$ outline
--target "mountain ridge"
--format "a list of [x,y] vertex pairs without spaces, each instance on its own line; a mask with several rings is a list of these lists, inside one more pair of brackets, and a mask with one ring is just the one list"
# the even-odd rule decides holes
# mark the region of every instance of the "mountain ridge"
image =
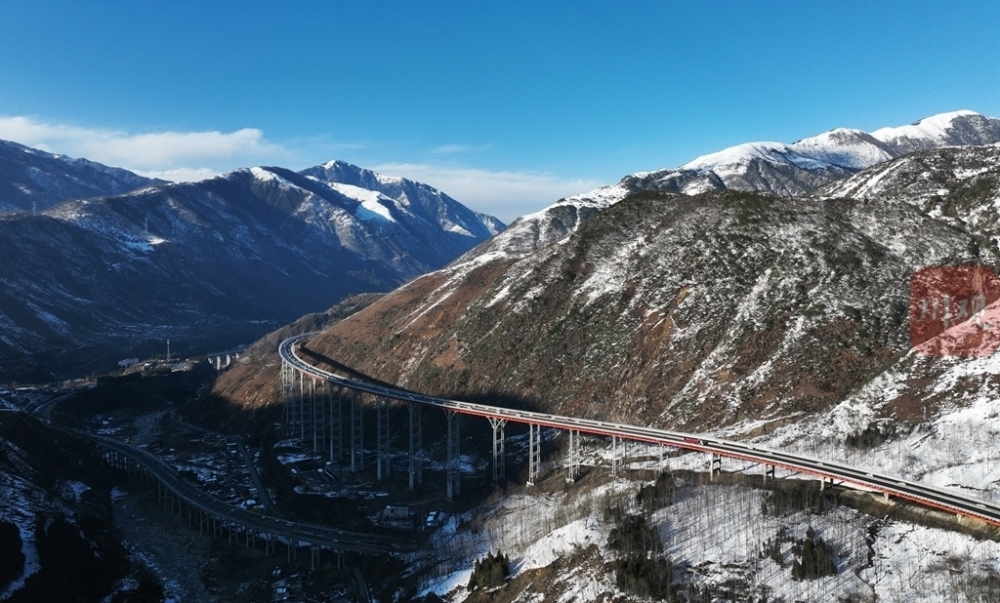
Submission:
[[[205,352],[251,341],[275,325],[327,307],[349,295],[366,292],[385,292],[414,277],[447,264],[504,226],[494,218],[484,219],[434,188],[407,181],[404,199],[276,167],[241,168],[200,182],[148,185],[129,193],[65,201],[41,212],[0,214],[0,256],[10,259],[0,267],[0,326],[0,372],[23,374],[48,365],[57,375],[85,361],[61,350],[87,349],[104,367],[122,357],[151,355],[169,338],[179,354],[199,349]],[[437,202],[447,206],[434,212]]]
[[67,200],[109,195],[120,194],[146,186],[167,184],[165,181],[144,177],[122,168],[110,167],[81,158],[73,158],[36,149],[10,141],[0,140],[0,213],[19,211],[41,211]]
[[870,133],[848,128],[838,128],[788,144],[777,142],[747,142],[696,158],[679,167],[630,174],[623,177],[620,182],[561,199],[537,212],[520,217],[510,224],[502,236],[491,240],[485,248],[491,251],[528,252],[563,239],[595,213],[616,203],[632,192],[651,190],[687,194],[726,189],[763,192],[780,195],[803,195],[831,182],[850,176],[864,169],[906,154],[911,147],[930,149],[947,145],[992,144],[1000,141],[1000,120],[966,110],[960,110],[928,117],[907,126],[883,128]]

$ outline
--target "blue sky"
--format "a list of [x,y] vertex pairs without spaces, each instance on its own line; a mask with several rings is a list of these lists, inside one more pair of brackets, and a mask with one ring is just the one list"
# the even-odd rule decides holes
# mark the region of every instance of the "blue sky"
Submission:
[[628,173],[680,165],[700,155],[752,140],[792,141],[836,127],[875,128],[900,125],[937,113],[965,108],[1000,117],[1000,3],[846,2],[488,2],[460,1],[130,2],[4,1],[0,30],[0,138],[153,174],[183,179],[250,165],[279,165],[300,169],[334,158],[431,183],[473,208],[509,221],[564,196],[616,181]]

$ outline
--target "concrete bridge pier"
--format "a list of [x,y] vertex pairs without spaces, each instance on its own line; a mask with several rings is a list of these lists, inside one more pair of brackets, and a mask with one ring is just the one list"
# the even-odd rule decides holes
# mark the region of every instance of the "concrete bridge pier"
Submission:
[[422,453],[422,409],[420,405],[413,403],[408,403],[409,421],[409,490],[414,490],[416,486],[422,484],[422,468],[418,455]]
[[376,400],[377,436],[377,480],[381,480],[389,477],[390,471],[390,436],[389,413],[389,400],[379,395]]
[[446,496],[448,500],[453,500],[454,496],[460,495],[461,491],[460,462],[460,439],[459,424],[460,416],[456,411],[446,411],[447,427],[447,443],[446,441],[447,455],[446,475],[447,483],[447,492]]
[[310,546],[310,550],[311,554],[310,563],[311,570],[315,571],[319,564],[321,551],[320,547],[314,545]]
[[489,420],[492,427],[492,455],[493,459],[492,470],[492,479],[494,484],[500,483],[505,477],[505,426],[507,421],[504,419],[490,418]]
[[763,464],[763,474],[765,483],[769,479],[775,479],[775,465]]

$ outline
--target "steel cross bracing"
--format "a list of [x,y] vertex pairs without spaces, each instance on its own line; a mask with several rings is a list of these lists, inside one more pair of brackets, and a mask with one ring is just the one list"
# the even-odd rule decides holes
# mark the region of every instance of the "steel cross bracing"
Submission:
[[299,372],[298,399],[298,422],[300,431],[299,436],[300,441],[305,442],[305,410],[304,406],[305,402],[305,379],[306,373]]
[[281,368],[282,390],[282,398],[284,405],[284,411],[285,429],[287,435],[293,433],[294,417],[294,405],[292,401],[296,371],[290,363],[283,362]]
[[489,419],[492,429],[492,458],[493,456],[492,471],[493,483],[497,484],[505,478],[505,432],[506,420],[493,418]]
[[363,449],[364,445],[363,430],[363,408],[361,402],[361,392],[354,390],[351,401],[351,472],[359,471],[363,469]]
[[317,415],[316,383],[316,379],[310,379],[309,384],[310,416],[310,423],[312,435],[313,446],[312,448],[314,452],[319,451],[319,443],[318,424],[321,424]]
[[376,399],[377,427],[377,479],[380,480],[389,476],[390,454],[389,456],[390,438],[389,413],[388,399],[379,395]]
[[529,424],[529,472],[527,484],[529,486],[535,485],[538,476],[540,472],[541,458],[540,452],[541,444],[541,432],[540,425],[534,424]]
[[624,444],[621,437],[616,435],[612,435],[611,445],[612,449],[611,462],[611,475],[618,475],[622,470],[624,463]]
[[579,440],[580,436],[579,431],[575,430],[568,430],[568,436],[569,440],[568,444],[567,459],[568,471],[567,482],[575,482],[579,475],[581,462],[579,446],[580,446]]
[[295,371],[318,377],[349,389],[466,415],[498,419],[563,430],[576,430],[586,434],[666,446],[746,461],[831,480],[846,486],[875,491],[926,506],[967,517],[972,517],[1000,526],[1000,504],[975,498],[933,486],[842,464],[702,435],[506,408],[433,397],[368,382],[355,380],[315,367],[301,357],[297,348],[299,343],[316,334],[306,334],[287,339],[280,344],[279,351],[283,361],[291,365]]
[[451,500],[456,496],[460,495],[461,491],[460,470],[460,444],[459,421],[460,416],[456,411],[446,411],[447,429],[447,499]]
[[330,421],[329,430],[330,434],[329,443],[329,458],[330,462],[335,464],[335,468],[339,470],[342,454],[342,404],[341,393],[339,390],[334,396],[333,386],[329,385],[328,389],[330,406]]
[[422,484],[422,468],[418,455],[422,453],[422,427],[421,422],[422,406],[412,403],[407,403],[409,415],[409,489],[414,490],[416,486]]

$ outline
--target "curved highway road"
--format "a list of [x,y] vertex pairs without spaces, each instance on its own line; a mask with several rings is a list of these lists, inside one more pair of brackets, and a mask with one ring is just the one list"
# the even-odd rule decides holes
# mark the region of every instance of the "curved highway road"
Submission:
[[714,454],[801,472],[868,490],[872,490],[961,516],[973,517],[1000,527],[1000,505],[960,495],[928,485],[840,464],[700,435],[562,416],[431,397],[393,388],[352,380],[311,365],[297,354],[298,343],[317,335],[311,333],[286,339],[279,345],[281,359],[301,373],[350,389],[405,402],[414,403],[468,415],[530,424],[603,436],[615,436],[625,439]]
[[[175,470],[151,453],[118,440],[78,430],[56,427],[62,430],[95,443],[128,458],[146,471],[176,496],[192,507],[220,520],[241,526],[250,532],[274,536],[288,543],[307,543],[312,546],[342,551],[368,553],[384,553],[403,552],[412,549],[383,536],[340,530],[319,524],[281,519],[275,516],[264,515],[231,505],[203,491],[180,477]],[[55,405],[69,397],[71,393],[25,409],[30,414],[45,419],[51,424],[51,412]]]
[[310,545],[337,550],[367,553],[382,553],[400,552],[406,549],[385,537],[369,534],[339,530],[322,525],[298,521],[284,520],[276,517],[264,515],[233,506],[208,494],[183,479],[170,467],[158,458],[147,451],[133,447],[118,440],[77,431],[71,432],[113,451],[125,456],[143,468],[179,498],[196,509],[221,520],[242,526],[250,531],[279,537],[290,543],[306,542]]

